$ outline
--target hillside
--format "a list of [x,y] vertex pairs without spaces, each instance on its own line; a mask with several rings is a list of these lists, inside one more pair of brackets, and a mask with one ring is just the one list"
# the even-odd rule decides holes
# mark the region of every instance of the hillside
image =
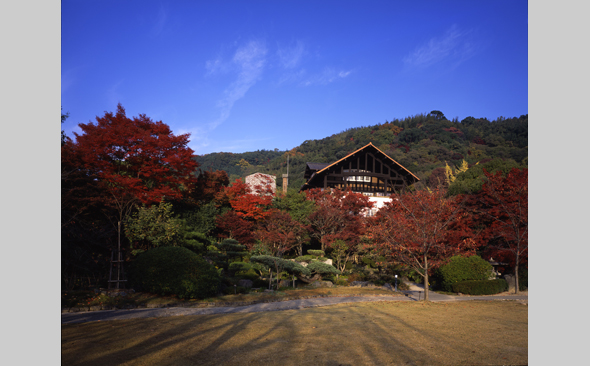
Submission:
[[453,168],[465,160],[471,165],[480,162],[496,158],[509,159],[519,163],[528,161],[528,114],[511,118],[500,118],[490,121],[485,118],[468,117],[460,121],[456,119],[449,121],[441,111],[433,111],[426,115],[422,114],[365,127],[352,128],[319,140],[308,140],[289,151],[274,151],[262,150],[237,154],[229,153],[215,153],[194,157],[202,170],[226,170],[231,181],[255,172],[260,172],[277,176],[277,187],[282,185],[281,175],[287,172],[287,154],[289,158],[289,188],[298,189],[304,184],[303,176],[306,162],[331,163],[371,142],[389,156],[404,166],[421,179],[420,184],[429,184],[429,177],[434,173],[438,175],[447,162]]

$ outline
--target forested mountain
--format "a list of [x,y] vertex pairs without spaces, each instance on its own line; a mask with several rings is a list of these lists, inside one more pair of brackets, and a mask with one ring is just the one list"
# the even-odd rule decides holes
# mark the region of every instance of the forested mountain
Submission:
[[319,140],[308,140],[289,151],[274,151],[262,150],[238,154],[228,153],[216,153],[193,157],[203,170],[226,170],[231,181],[255,172],[276,175],[278,188],[282,185],[281,175],[287,172],[287,156],[289,156],[289,188],[298,190],[304,183],[303,176],[307,162],[331,163],[347,155],[371,142],[387,155],[401,164],[421,179],[420,185],[434,184],[435,176],[440,176],[447,164],[453,168],[458,167],[464,160],[470,165],[498,158],[515,161],[526,165],[528,161],[528,114],[519,117],[507,118],[500,117],[492,122],[485,118],[468,117],[459,122],[458,119],[448,120],[442,112],[434,110],[428,114],[421,114],[409,117],[402,120],[396,119],[372,126],[352,128]]

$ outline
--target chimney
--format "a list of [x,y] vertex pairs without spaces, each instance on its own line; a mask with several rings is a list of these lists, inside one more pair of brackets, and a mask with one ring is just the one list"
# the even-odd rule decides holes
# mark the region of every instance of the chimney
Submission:
[[282,185],[283,187],[283,191],[286,195],[287,191],[288,183],[288,174],[283,174],[282,177],[283,177],[283,181]]

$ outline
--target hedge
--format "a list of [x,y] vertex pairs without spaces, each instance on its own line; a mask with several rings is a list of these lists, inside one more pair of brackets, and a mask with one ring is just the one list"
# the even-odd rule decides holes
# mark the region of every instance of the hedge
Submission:
[[507,291],[508,287],[507,282],[503,279],[497,279],[495,280],[485,280],[467,281],[463,281],[457,282],[452,285],[453,292],[471,295],[489,295],[496,294],[502,292]]
[[462,281],[473,280],[488,280],[492,272],[493,268],[490,263],[476,255],[474,255],[469,257],[453,256],[447,264],[441,267],[438,271],[441,278],[441,286],[444,291],[451,291],[454,283]]
[[132,264],[130,271],[131,284],[139,290],[164,295],[174,294],[181,298],[203,298],[216,296],[221,280],[216,268],[208,263],[204,259],[187,248],[181,247],[172,247],[168,246],[151,249],[139,255]]

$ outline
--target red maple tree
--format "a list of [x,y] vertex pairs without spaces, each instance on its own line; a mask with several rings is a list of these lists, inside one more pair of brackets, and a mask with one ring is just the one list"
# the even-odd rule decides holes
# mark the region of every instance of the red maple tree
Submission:
[[500,171],[495,174],[487,172],[484,168],[484,173],[487,179],[479,193],[471,197],[468,203],[480,223],[485,227],[482,238],[485,249],[484,256],[489,257],[493,256],[498,260],[506,260],[514,268],[515,282],[515,293],[519,291],[518,275],[519,271],[519,265],[525,263],[528,257],[528,169],[520,169],[514,168],[504,177]]
[[239,217],[249,220],[255,221],[263,219],[270,214],[268,211],[274,197],[274,194],[269,182],[251,187],[240,178],[235,181],[231,186],[226,187],[217,195],[216,200],[220,205],[229,204]]
[[201,171],[196,180],[195,189],[192,194],[192,198],[199,203],[207,203],[213,201],[218,194],[229,185],[229,179],[227,173],[222,170],[213,171],[209,170],[207,171]]
[[269,213],[259,224],[255,234],[257,239],[266,245],[273,256],[280,257],[294,248],[299,244],[299,237],[303,236],[303,232],[305,228],[302,224],[292,218],[288,212],[272,209]]
[[164,198],[179,198],[192,189],[195,181],[194,173],[199,164],[192,157],[193,151],[187,147],[189,134],[175,136],[169,127],[160,121],[154,122],[144,114],[132,118],[128,118],[122,105],[118,104],[116,113],[106,112],[103,117],[96,117],[96,123],[79,124],[83,134],[74,133],[75,141],[67,140],[62,148],[62,160],[67,160],[67,165],[76,167],[90,178],[100,189],[100,194],[91,198],[114,208],[118,216],[114,222],[118,230],[120,247],[121,224],[137,203],[151,204],[160,201]]
[[219,238],[228,238],[237,240],[241,245],[246,245],[248,249],[251,249],[255,242],[255,238],[253,234],[255,225],[254,222],[245,219],[238,216],[236,212],[232,210],[229,210],[216,219],[217,230]]
[[316,203],[316,210],[309,215],[309,221],[311,225],[312,231],[311,235],[319,240],[321,244],[321,249],[323,250],[338,239],[343,240],[348,245],[351,250],[357,245],[364,231],[364,214],[365,210],[370,209],[373,205],[369,198],[359,193],[352,192],[350,189],[345,191],[336,189],[330,190],[323,190],[318,188],[305,191],[307,199]]
[[475,245],[474,235],[471,229],[471,215],[462,206],[461,196],[446,198],[443,190],[433,191],[418,191],[392,195],[391,200],[377,213],[372,224],[368,230],[368,236],[372,241],[372,246],[392,262],[403,264],[415,270],[424,278],[425,301],[429,301],[429,272],[441,265],[453,255],[473,253]]

